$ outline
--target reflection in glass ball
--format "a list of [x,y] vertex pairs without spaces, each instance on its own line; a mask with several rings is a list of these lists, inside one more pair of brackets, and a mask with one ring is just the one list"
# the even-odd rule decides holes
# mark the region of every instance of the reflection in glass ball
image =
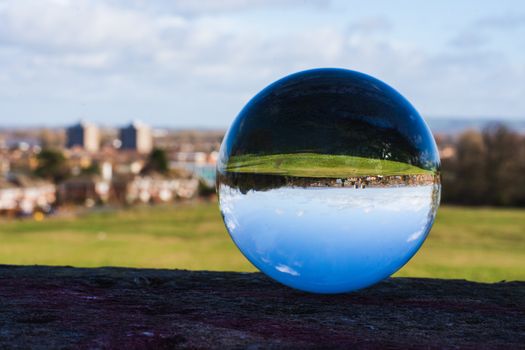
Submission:
[[221,212],[230,235],[243,254],[259,269],[281,283],[302,290],[321,293],[338,293],[364,288],[391,275],[404,265],[419,249],[433,224],[440,197],[439,158],[434,140],[426,124],[409,102],[388,85],[367,75],[343,69],[314,69],[290,75],[270,85],[254,97],[239,114],[229,129],[222,143],[217,169],[217,187]]

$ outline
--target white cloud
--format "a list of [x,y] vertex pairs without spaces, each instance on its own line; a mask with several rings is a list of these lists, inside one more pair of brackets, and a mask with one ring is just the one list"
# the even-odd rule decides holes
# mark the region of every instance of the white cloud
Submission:
[[86,50],[103,47],[112,48],[141,43],[148,44],[157,37],[151,25],[151,19],[138,12],[113,7],[105,4],[80,0],[72,2],[68,1],[23,1],[11,1],[0,11],[0,20],[2,24],[2,40],[14,45],[24,45],[30,48],[43,50],[51,48],[69,50]]
[[422,226],[421,228],[416,231],[407,238],[406,242],[411,242],[419,239],[425,232],[426,226]]
[[280,271],[280,272],[288,274],[294,276],[299,276],[300,274],[299,272],[292,268],[286,265],[282,264],[277,264],[279,265],[275,266],[276,270]]
[[367,34],[375,33],[380,32],[385,32],[393,29],[393,24],[387,18],[383,17],[370,17],[366,18],[363,18],[349,25],[349,30],[353,32],[357,32]]
[[[343,23],[327,20],[309,25],[297,24],[298,19],[285,15],[279,22],[266,12],[295,9],[310,12],[304,22],[315,19],[319,9],[327,5],[320,1],[305,2],[296,0],[284,1],[180,1],[174,2],[78,0],[72,1],[17,0],[0,2],[0,99],[22,95],[31,98],[60,101],[93,102],[131,100],[126,106],[119,105],[122,115],[143,109],[165,120],[170,115],[167,111],[184,116],[188,124],[202,119],[201,125],[212,123],[226,126],[247,99],[272,81],[294,71],[315,67],[337,66],[363,71],[384,80],[409,98],[421,112],[434,114],[501,113],[516,115],[525,112],[525,100],[521,98],[525,92],[525,67],[509,59],[504,52],[485,46],[475,37],[455,38],[471,44],[471,50],[446,47],[431,52],[409,37],[393,36],[397,23],[384,15],[355,18]],[[256,25],[243,14],[258,12],[263,16]],[[22,114],[25,103],[19,103],[12,110]],[[485,26],[494,26],[497,20],[484,20]],[[515,16],[511,23],[519,25],[521,17]],[[48,115],[63,112],[59,110],[49,110]]]
[[519,27],[525,27],[525,13],[522,13],[518,12],[499,14],[488,16],[476,21],[475,25],[479,28],[486,28],[504,30],[513,30]]
[[157,1],[153,3],[141,0],[122,0],[118,1],[111,1],[116,4],[123,4],[144,10],[150,11],[165,12],[167,11],[181,13],[187,16],[196,16],[206,14],[214,14],[231,13],[264,9],[281,9],[285,8],[310,7],[318,9],[327,8],[331,6],[331,0],[237,0],[201,0],[197,1],[193,0],[161,1]]

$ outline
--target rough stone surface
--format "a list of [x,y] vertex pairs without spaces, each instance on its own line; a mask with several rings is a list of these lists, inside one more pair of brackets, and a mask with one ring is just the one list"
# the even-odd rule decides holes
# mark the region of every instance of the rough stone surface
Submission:
[[219,272],[112,268],[83,269],[66,267],[0,266],[0,348],[54,348],[124,349],[159,348],[244,348],[248,349],[287,348],[465,348],[470,349],[499,348],[512,349],[525,347],[525,282],[508,282],[485,284],[456,280],[393,278],[360,292],[340,295],[319,295],[303,293],[281,286],[259,273],[223,273]]

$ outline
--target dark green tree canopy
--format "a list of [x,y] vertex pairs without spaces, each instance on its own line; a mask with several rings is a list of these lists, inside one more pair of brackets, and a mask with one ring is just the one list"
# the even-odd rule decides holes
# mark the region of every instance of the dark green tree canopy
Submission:
[[168,158],[165,150],[158,148],[154,148],[150,154],[148,158],[147,162],[143,170],[143,173],[147,173],[156,172],[163,174],[168,173],[169,169],[168,162]]
[[37,156],[38,165],[34,172],[35,176],[56,182],[60,182],[69,176],[70,172],[68,167],[67,162],[64,156],[61,151],[50,149],[43,149]]

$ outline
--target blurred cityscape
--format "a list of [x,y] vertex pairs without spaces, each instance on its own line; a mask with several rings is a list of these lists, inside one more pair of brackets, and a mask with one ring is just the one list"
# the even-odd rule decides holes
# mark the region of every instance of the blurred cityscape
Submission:
[[92,123],[82,121],[66,128],[22,128],[0,130],[0,213],[5,216],[15,217],[32,215],[37,219],[54,212],[58,207],[81,206],[91,207],[104,204],[125,205],[140,203],[158,203],[189,199],[199,196],[209,196],[214,193],[215,165],[223,131],[154,129],[142,122],[133,122],[119,128],[101,127]]
[[[218,153],[224,130],[182,130],[163,128],[154,128],[144,123],[136,121],[120,127],[102,127],[92,123],[82,121],[64,128],[0,128],[0,215],[10,217],[30,216],[40,219],[61,209],[81,206],[88,207],[103,205],[119,206],[150,203],[163,203],[202,197],[214,197],[215,167]],[[476,205],[525,206],[525,179],[522,175],[525,171],[525,137],[519,125],[483,124],[477,121],[461,130],[453,122],[451,128],[441,126],[435,134],[442,161],[443,202]]]

